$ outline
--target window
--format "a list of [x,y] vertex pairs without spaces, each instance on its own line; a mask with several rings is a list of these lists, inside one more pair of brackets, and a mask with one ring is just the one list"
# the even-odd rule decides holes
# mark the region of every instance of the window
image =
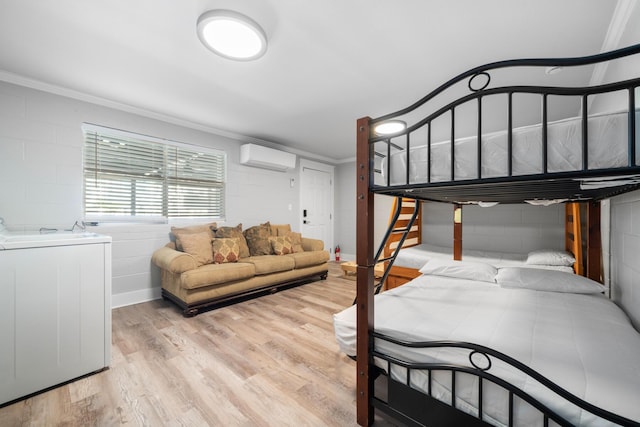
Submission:
[[84,124],[83,129],[85,138],[84,145],[84,208],[86,218],[106,220],[152,220],[193,217],[224,218],[226,153],[222,152],[102,127]]

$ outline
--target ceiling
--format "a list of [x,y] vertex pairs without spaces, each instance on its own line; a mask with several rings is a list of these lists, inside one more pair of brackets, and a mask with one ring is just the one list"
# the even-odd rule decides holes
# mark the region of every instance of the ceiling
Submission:
[[[355,120],[361,116],[380,116],[412,103],[449,78],[472,67],[489,62],[511,58],[578,56],[598,53],[617,30],[611,23],[619,4],[635,5],[636,0],[605,1],[599,0],[458,0],[454,2],[441,0],[328,0],[318,1],[280,0],[63,0],[0,0],[0,79],[106,103],[117,103],[136,112],[250,141],[281,146],[335,164],[355,157]],[[219,8],[232,9],[250,16],[262,25],[270,42],[266,55],[253,62],[230,61],[214,55],[201,44],[196,33],[196,22],[201,12]]]

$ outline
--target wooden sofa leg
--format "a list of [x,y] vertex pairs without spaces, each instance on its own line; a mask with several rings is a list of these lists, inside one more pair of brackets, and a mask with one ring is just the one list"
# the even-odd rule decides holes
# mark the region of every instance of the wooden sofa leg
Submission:
[[199,309],[197,308],[187,308],[183,310],[183,316],[186,317],[192,317],[196,316],[199,312]]

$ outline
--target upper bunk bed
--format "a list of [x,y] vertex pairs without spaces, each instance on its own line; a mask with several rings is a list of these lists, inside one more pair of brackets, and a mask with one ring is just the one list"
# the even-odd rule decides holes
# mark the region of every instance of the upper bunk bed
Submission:
[[[640,78],[637,73],[640,44],[593,56],[558,59],[529,59],[502,61],[476,67],[453,78],[407,108],[376,118],[363,117],[357,121],[357,251],[357,295],[352,314],[336,315],[343,320],[355,314],[357,377],[357,415],[360,426],[372,424],[374,406],[410,424],[421,425],[423,414],[431,423],[472,422],[466,418],[457,418],[459,411],[454,397],[447,410],[438,403],[426,405],[423,397],[416,397],[410,380],[399,395],[381,400],[374,390],[374,381],[381,372],[380,361],[391,371],[393,365],[406,370],[406,378],[415,370],[443,369],[452,371],[451,395],[455,395],[455,372],[463,372],[479,376],[480,394],[493,360],[518,365],[506,355],[473,343],[444,341],[408,342],[406,332],[400,332],[402,339],[386,335],[387,329],[376,330],[374,301],[381,297],[386,301],[429,283],[421,279],[405,291],[405,285],[374,297],[374,266],[384,258],[382,245],[374,254],[374,194],[450,203],[455,205],[509,203],[547,204],[573,202],[593,203],[640,188],[640,141],[639,120]],[[390,346],[406,346],[413,355],[417,348],[452,347],[469,349],[468,362],[464,368],[445,361],[409,363],[396,353],[384,352]],[[574,86],[569,71],[615,64],[633,75],[586,86]],[[544,386],[602,420],[623,425],[640,425],[640,419],[628,419],[589,404],[545,378]],[[561,425],[571,425],[566,419],[541,405],[545,425],[551,420]],[[479,355],[485,358],[490,367],[479,367],[472,359]],[[510,402],[514,395],[521,396],[522,390],[508,387]],[[479,425],[484,425],[482,403],[475,411],[481,415]],[[630,333],[636,345],[640,345],[637,333]],[[391,132],[383,129],[394,125],[402,125]],[[422,323],[438,322],[438,317],[432,317]],[[437,413],[435,420],[424,412]],[[619,65],[629,59],[632,66]],[[525,364],[525,371],[537,377]],[[404,236],[396,244],[402,248]],[[432,310],[425,308],[424,313],[429,316]],[[415,228],[410,221],[407,230]]]
[[[610,61],[623,61],[640,50],[638,45],[611,52],[582,58],[552,59],[527,59],[496,62],[474,68],[455,77],[409,107],[374,119],[364,118],[358,122],[358,133],[367,137],[371,190],[375,193],[453,203],[547,203],[553,201],[599,200],[640,188],[640,151],[637,146],[640,135],[639,77],[584,87],[539,85],[552,82],[562,73],[562,82],[572,81],[571,72],[578,73],[585,67]],[[536,84],[498,84],[514,80],[508,70],[514,70]]]

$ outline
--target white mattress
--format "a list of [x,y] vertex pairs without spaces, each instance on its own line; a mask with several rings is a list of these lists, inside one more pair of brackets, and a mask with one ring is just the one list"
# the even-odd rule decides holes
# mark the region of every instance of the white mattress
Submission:
[[[579,397],[597,406],[640,422],[640,334],[634,329],[625,314],[612,302],[600,294],[574,294],[502,288],[496,284],[435,276],[422,276],[409,283],[375,296],[375,330],[385,334],[411,340],[445,340],[464,341],[484,345],[509,355],[529,366]],[[502,364],[494,362],[491,372],[509,380],[559,412],[575,425],[608,425],[554,396],[532,380]],[[376,341],[376,348],[412,361],[446,361],[468,365],[467,353],[451,350],[400,349],[392,343]],[[341,350],[350,356],[356,353],[355,309],[353,305],[334,316],[335,334]],[[495,387],[486,390],[484,413],[493,424],[501,425],[506,422],[506,394]],[[456,385],[457,407],[474,414],[474,395],[477,389],[470,378],[462,378]],[[435,375],[433,388],[434,397],[445,401],[451,400],[447,377]],[[517,404],[516,417],[523,425],[530,425],[537,414],[525,405]],[[426,390],[426,375],[414,371],[411,375],[413,387]],[[404,369],[391,367],[391,376],[402,381],[407,377]]]
[[[622,167],[627,165],[627,152],[628,112],[617,112],[590,116],[588,122],[588,132],[589,146],[588,151],[589,169]],[[571,118],[548,123],[548,172],[582,170],[582,118]],[[431,144],[431,169],[429,166],[427,145],[412,146],[410,156],[410,184],[427,183],[431,172],[431,182],[451,181],[451,144],[449,140]],[[542,126],[538,124],[529,126],[513,129],[513,154],[512,175],[521,175],[542,173]],[[482,178],[508,176],[507,149],[507,130],[482,135]],[[477,136],[455,139],[455,180],[478,178],[477,169]],[[406,185],[406,151],[399,151],[391,154],[390,185]],[[378,184],[385,185],[388,166],[385,158],[381,163],[382,176]],[[640,111],[636,111],[636,121],[640,123]]]
[[[540,268],[551,269],[569,272],[573,272],[572,267],[551,266],[541,265],[530,265],[526,264],[528,254],[507,253],[492,251],[468,250],[463,248],[462,259],[465,261],[484,262],[492,265],[497,268],[506,267],[525,266],[531,268]],[[394,262],[394,266],[398,266],[419,269],[431,258],[449,259],[453,259],[453,249],[450,247],[445,247],[425,243],[415,246],[401,249]]]

